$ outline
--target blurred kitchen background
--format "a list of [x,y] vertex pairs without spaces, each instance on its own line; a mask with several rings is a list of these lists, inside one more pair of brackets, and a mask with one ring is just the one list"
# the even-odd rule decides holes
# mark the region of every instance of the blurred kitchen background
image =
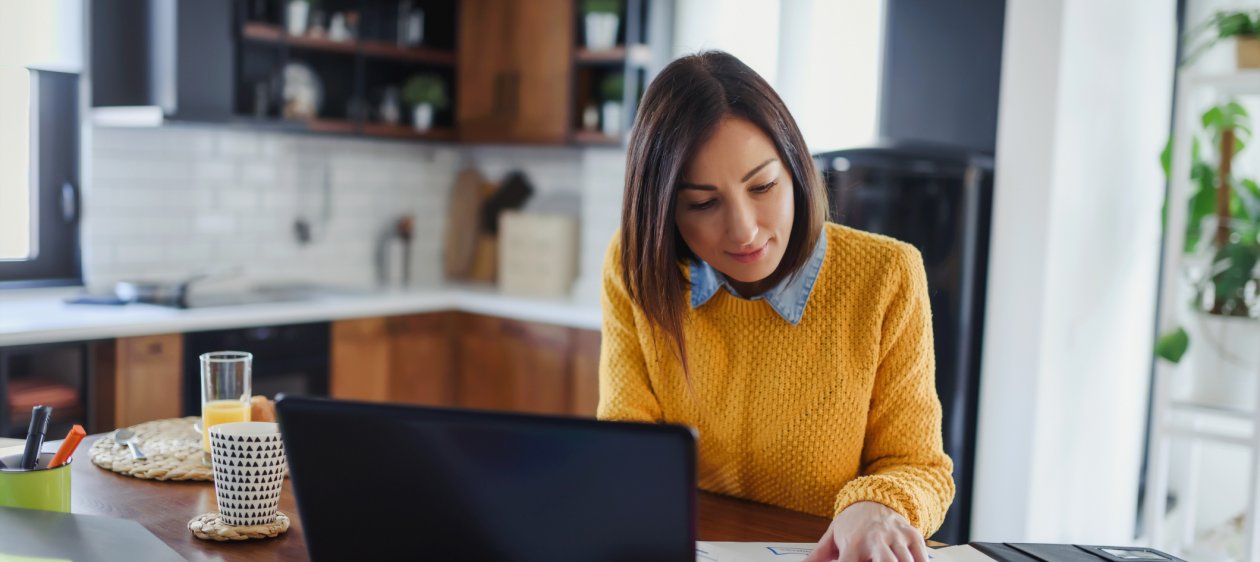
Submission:
[[[929,275],[946,449],[954,460],[958,496],[937,541],[991,540],[1153,544],[1197,560],[1260,560],[1254,402],[1220,398],[1255,395],[1260,357],[1238,381],[1200,383],[1207,360],[1162,338],[1187,321],[1191,343],[1215,320],[1186,307],[1193,252],[1180,250],[1204,213],[1187,210],[1191,137],[1209,125],[1199,115],[1236,97],[1260,97],[1260,61],[1244,54],[1260,25],[1243,5],[1243,23],[1216,14],[1240,6],[1214,0],[725,0],[0,0],[7,24],[0,43],[0,434],[21,437],[31,404],[57,404],[54,428],[78,422],[95,431],[196,412],[196,355],[232,347],[254,352],[256,391],[589,416],[598,397],[600,262],[619,221],[627,138],[643,89],[675,57],[709,48],[733,52],[775,86],[798,121],[828,186],[834,221],[900,238],[920,248]],[[1227,338],[1254,342],[1254,297]],[[1159,154],[1173,136],[1172,177],[1166,181]],[[1250,174],[1252,158],[1240,151],[1234,168]],[[1179,66],[1207,38],[1205,54]],[[1243,221],[1250,199],[1231,204]]]

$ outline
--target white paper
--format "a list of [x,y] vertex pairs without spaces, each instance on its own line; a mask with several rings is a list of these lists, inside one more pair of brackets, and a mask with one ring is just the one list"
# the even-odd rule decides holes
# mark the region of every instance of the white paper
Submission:
[[[800,562],[815,548],[816,543],[728,542],[697,541],[697,562]],[[994,560],[968,545],[929,549],[930,558],[935,562],[990,562]]]
[[817,543],[779,543],[757,542],[719,542],[697,541],[697,562],[759,562],[763,561],[784,562],[795,562],[803,560],[815,547]]

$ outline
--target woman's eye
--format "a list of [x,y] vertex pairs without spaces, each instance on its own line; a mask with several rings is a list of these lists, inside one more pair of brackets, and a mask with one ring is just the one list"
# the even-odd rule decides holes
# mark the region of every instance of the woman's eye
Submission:
[[689,209],[699,211],[708,209],[712,207],[715,203],[715,199],[711,199],[706,201],[689,203],[688,206]]
[[777,180],[768,183],[756,186],[750,189],[755,193],[763,193],[768,191],[776,185],[777,185]]

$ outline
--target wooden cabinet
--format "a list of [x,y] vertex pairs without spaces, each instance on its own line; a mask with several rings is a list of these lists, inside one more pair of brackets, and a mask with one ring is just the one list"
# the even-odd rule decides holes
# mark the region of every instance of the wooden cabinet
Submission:
[[601,339],[601,332],[590,330],[574,330],[573,348],[570,360],[571,377],[570,410],[572,414],[588,417],[595,417],[599,396],[599,381],[598,374]]
[[372,318],[337,321],[333,323],[331,332],[330,395],[335,398],[357,400],[383,401],[388,399],[390,369],[389,354],[391,343],[385,327],[386,318]]
[[332,397],[346,399],[396,402],[536,413],[594,416],[598,397],[599,332],[479,315],[446,312],[440,313],[335,321],[332,332]]
[[568,359],[570,348],[570,330],[562,327],[477,315],[461,315],[458,329],[459,353],[459,405],[471,408],[557,414],[570,413],[570,392]]
[[458,98],[456,119],[461,140],[477,142],[503,142],[561,144],[566,142],[569,129],[570,65],[573,41],[573,27],[564,23],[571,21],[573,10],[572,0],[461,0],[459,44],[457,50]]
[[158,419],[177,417],[181,415],[183,383],[183,338],[179,333],[123,338],[96,347],[95,399],[96,409],[93,422],[98,429],[106,430]]
[[453,404],[455,395],[453,376],[453,349],[450,330],[451,314],[438,313],[346,320],[334,322],[332,330],[331,393],[334,398],[447,406]]
[[453,314],[449,313],[402,316],[387,319],[387,329],[390,334],[390,360],[391,370],[390,393],[396,400],[409,403],[447,406],[455,404],[455,356],[451,331]]

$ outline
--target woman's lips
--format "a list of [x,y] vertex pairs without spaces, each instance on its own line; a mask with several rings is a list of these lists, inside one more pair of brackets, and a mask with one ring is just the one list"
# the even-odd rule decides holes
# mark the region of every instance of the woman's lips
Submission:
[[750,263],[755,261],[764,256],[768,247],[769,241],[768,241],[755,251],[744,253],[738,253],[726,252],[730,257],[740,263]]

